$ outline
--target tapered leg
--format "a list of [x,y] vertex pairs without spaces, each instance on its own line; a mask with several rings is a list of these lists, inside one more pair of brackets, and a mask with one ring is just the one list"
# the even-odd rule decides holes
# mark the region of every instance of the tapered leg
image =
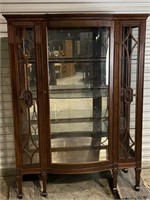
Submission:
[[17,198],[22,199],[23,195],[22,188],[22,175],[20,175],[16,176],[16,177],[18,185],[18,191]]
[[47,195],[46,187],[47,185],[47,174],[46,173],[42,173],[41,176],[43,187],[43,191],[41,193],[42,196],[46,197]]
[[139,191],[140,189],[140,180],[141,168],[135,168],[135,180],[136,178],[135,183],[135,190]]
[[117,180],[118,170],[119,169],[115,168],[112,170],[113,176],[113,192],[116,193],[117,191]]

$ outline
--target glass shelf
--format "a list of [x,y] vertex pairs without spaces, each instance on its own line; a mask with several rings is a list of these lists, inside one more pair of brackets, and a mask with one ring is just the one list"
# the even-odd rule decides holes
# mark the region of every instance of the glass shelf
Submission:
[[95,62],[106,62],[106,57],[102,58],[102,57],[93,58],[95,57],[88,57],[84,56],[80,57],[71,57],[73,58],[67,57],[62,57],[64,56],[60,57],[59,56],[57,57],[53,57],[49,58],[49,62],[54,63],[62,62],[63,63],[73,63],[71,62],[76,63],[80,63],[84,62],[82,63],[90,62],[94,63]]
[[76,87],[72,88],[69,86],[70,87],[64,86],[50,86],[50,98],[53,99],[67,99],[84,98],[90,98],[107,97],[108,95],[108,86],[104,86],[97,88],[91,88],[87,86],[88,87]]

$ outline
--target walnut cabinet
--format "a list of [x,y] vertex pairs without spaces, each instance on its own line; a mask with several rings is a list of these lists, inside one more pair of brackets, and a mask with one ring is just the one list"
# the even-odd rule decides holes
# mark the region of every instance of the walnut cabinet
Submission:
[[46,185],[47,174],[58,174],[90,173],[108,170],[112,170],[113,186],[113,191],[117,191],[117,173],[119,169],[135,168],[135,189],[139,190],[140,186],[142,129],[143,80],[144,70],[144,55],[145,39],[146,19],[148,15],[144,14],[90,14],[60,14],[26,15],[3,15],[7,19],[8,29],[8,36],[10,59],[14,121],[14,130],[16,157],[16,176],[18,184],[18,198],[22,198],[23,194],[22,189],[22,177],[26,174],[37,174],[41,175],[43,186],[42,195],[47,196]]

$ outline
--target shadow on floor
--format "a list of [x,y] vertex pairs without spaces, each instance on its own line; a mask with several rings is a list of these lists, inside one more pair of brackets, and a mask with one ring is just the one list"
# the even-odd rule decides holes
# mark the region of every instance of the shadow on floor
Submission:
[[[87,174],[61,175],[48,175],[48,180],[47,189],[48,195],[46,199],[57,200],[109,200],[116,199],[116,198],[113,194],[111,188],[111,181],[112,179],[110,171],[106,171],[108,172],[95,173],[91,174]],[[41,192],[42,186],[41,181],[39,181],[38,176],[31,176],[27,175],[29,176],[24,176],[23,185],[23,191],[24,195],[23,199],[26,200],[30,199],[35,200],[45,199],[45,198],[40,195],[40,190]],[[0,199],[3,200],[5,199],[16,200],[16,193],[17,189],[16,184],[14,177],[11,178],[6,176],[4,180],[5,184],[5,189],[3,189],[2,195]],[[9,178],[11,180],[9,183]]]

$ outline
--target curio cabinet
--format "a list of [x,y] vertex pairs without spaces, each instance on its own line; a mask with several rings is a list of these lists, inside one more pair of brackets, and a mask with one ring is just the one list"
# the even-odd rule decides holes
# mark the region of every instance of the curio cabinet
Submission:
[[47,174],[59,174],[90,173],[108,170],[112,170],[113,186],[113,191],[117,191],[117,173],[119,169],[135,168],[135,189],[139,191],[140,185],[142,129],[143,78],[144,72],[144,48],[145,44],[146,14],[119,14],[115,15],[97,14],[44,14],[42,15],[5,15],[8,26],[8,36],[10,59],[14,121],[14,130],[16,157],[16,176],[18,184],[18,197],[22,199],[22,177],[26,174],[37,174],[41,175],[43,186],[42,195],[46,197],[46,184]]

